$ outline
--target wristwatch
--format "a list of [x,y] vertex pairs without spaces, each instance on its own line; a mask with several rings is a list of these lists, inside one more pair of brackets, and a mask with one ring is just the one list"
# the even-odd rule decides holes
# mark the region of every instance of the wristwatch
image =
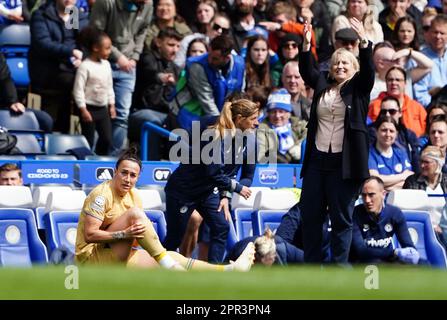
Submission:
[[366,47],[368,44],[368,39],[364,38],[365,39],[361,39],[360,42],[360,43],[362,47]]

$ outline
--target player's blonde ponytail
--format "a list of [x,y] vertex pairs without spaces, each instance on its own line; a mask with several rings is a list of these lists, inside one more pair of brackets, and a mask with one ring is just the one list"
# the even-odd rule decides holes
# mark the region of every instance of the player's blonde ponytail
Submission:
[[237,99],[239,100],[229,101],[225,102],[223,108],[219,117],[215,124],[210,127],[213,128],[217,131],[217,135],[221,137],[225,137],[225,131],[230,132],[233,137],[235,134],[237,129],[234,121],[236,120],[237,115],[241,115],[243,117],[249,117],[258,112],[259,108],[258,104],[246,99]]

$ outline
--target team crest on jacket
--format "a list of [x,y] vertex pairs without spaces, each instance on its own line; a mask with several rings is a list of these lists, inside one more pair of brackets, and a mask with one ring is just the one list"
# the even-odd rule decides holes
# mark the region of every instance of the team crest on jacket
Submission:
[[389,223],[387,224],[386,224],[384,228],[386,232],[391,232],[393,230],[393,226]]
[[180,209],[180,213],[184,214],[185,213],[188,211],[188,207],[186,206],[182,206]]
[[218,191],[218,187],[214,187],[213,193],[216,194],[218,194],[219,190]]
[[364,224],[363,227],[363,232],[367,232],[369,229],[369,225],[368,224]]

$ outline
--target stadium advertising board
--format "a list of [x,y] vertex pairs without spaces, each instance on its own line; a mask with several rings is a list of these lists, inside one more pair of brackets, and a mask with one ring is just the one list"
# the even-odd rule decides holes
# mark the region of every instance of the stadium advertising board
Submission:
[[115,165],[115,161],[90,161],[86,162],[81,162],[76,165],[75,174],[75,180],[82,185],[96,185],[113,178]]
[[73,183],[74,179],[74,167],[73,163],[69,162],[44,162],[35,161],[31,162],[22,162],[22,171],[23,179],[25,184],[48,184],[52,183],[61,184],[69,184]]
[[253,184],[251,185],[256,187],[263,186],[273,188],[290,187],[294,187],[295,179],[295,170],[294,166],[284,165],[273,166],[269,166],[257,165],[253,179]]
[[167,181],[170,176],[178,166],[178,163],[168,162],[143,162],[143,169],[137,184],[138,186],[145,185],[165,185]]

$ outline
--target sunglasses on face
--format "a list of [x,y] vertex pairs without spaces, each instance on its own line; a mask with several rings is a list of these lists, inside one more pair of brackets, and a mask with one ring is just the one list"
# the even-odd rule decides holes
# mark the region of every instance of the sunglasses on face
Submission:
[[400,111],[396,109],[383,109],[381,110],[380,111],[380,115],[386,115],[388,113],[392,116],[393,116],[398,112]]
[[356,41],[355,40],[353,41],[345,40],[340,41],[342,42],[342,46],[347,46],[349,45],[354,46],[356,45]]
[[427,32],[428,30],[429,32],[430,26],[431,25],[424,25],[426,26],[422,26],[423,31]]
[[290,43],[287,43],[282,46],[282,48],[286,48],[284,49],[288,48],[286,49],[291,48],[296,49],[298,47],[296,43],[294,42]]
[[221,30],[221,33],[224,34],[228,34],[230,30],[228,29],[230,28],[225,28],[215,23],[213,25],[213,30],[217,31]]

